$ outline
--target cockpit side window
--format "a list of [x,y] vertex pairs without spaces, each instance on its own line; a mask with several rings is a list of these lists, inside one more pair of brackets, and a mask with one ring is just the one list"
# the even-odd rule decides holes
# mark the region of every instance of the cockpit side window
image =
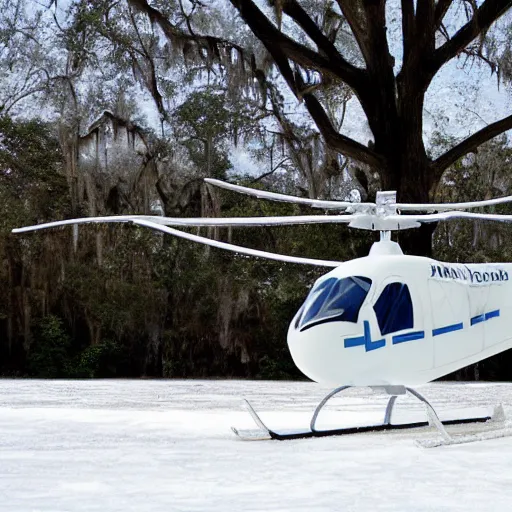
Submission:
[[340,321],[357,322],[359,311],[366,297],[371,286],[372,281],[368,278],[359,276],[354,276],[340,279],[336,278],[329,278],[316,285],[311,291],[303,306],[304,311],[297,324],[303,330],[318,324],[333,321]]
[[414,323],[413,314],[413,307],[410,293],[407,285],[399,282],[394,282],[386,286],[375,304],[374,309],[382,336],[384,335],[413,327]]

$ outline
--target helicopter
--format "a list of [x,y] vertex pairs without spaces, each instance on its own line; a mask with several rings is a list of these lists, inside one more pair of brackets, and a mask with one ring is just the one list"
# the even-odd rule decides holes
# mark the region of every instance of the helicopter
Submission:
[[[492,415],[442,421],[428,400],[412,387],[433,381],[471,364],[512,348],[511,318],[512,264],[495,263],[475,264],[446,263],[425,257],[404,255],[398,243],[391,240],[391,232],[416,228],[425,223],[433,223],[459,218],[511,222],[512,215],[474,213],[467,210],[512,202],[512,196],[474,202],[425,204],[396,203],[396,191],[378,191],[375,203],[337,201],[303,198],[241,186],[206,177],[207,184],[262,199],[289,202],[342,213],[336,214],[266,217],[210,218],[177,218],[141,215],[124,215],[70,219],[14,229],[13,234],[63,226],[90,223],[130,223],[200,243],[246,255],[286,262],[333,268],[315,282],[304,302],[291,321],[286,338],[294,364],[312,381],[335,388],[320,402],[313,415],[308,430],[281,433],[269,429],[246,400],[246,406],[259,428],[268,438],[280,440],[409,428],[431,425],[438,429],[445,443],[454,442],[444,425],[487,421],[503,415],[502,409],[496,409]],[[181,231],[175,227],[227,226],[232,227],[312,224],[344,223],[352,228],[380,232],[380,240],[373,244],[368,256],[343,262],[314,259],[272,253],[243,247]],[[316,429],[316,421],[321,410],[332,397],[350,387],[367,387],[390,395],[382,424],[324,430]],[[396,424],[391,421],[396,398],[408,393],[426,405],[428,421]],[[233,427],[234,432],[242,438],[249,438]]]

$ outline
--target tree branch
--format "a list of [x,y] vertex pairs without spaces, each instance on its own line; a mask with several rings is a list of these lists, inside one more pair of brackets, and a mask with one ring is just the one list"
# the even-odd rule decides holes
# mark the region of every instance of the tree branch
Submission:
[[440,27],[446,13],[453,2],[453,0],[438,0],[435,10],[434,18],[435,22],[435,28],[436,30]]
[[152,22],[158,24],[166,36],[171,42],[174,40],[190,41],[195,42],[207,48],[211,48],[212,45],[225,46],[237,50],[240,54],[244,54],[244,49],[238,45],[230,41],[220,38],[209,36],[200,36],[193,34],[188,34],[175,26],[167,19],[167,17],[158,10],[148,4],[147,0],[128,0],[128,3],[135,9],[146,14]]
[[288,59],[302,66],[340,79],[356,91],[360,88],[361,83],[365,77],[364,71],[354,67],[343,59],[338,62],[333,62],[322,55],[295,41],[278,30],[256,5],[252,0],[229,0],[239,12],[245,22],[274,58],[279,54],[281,59]]
[[[382,157],[367,147],[350,138],[340,134],[333,125],[324,108],[315,96],[311,92],[303,94],[303,98],[306,108],[313,119],[325,141],[326,145],[335,151],[343,154],[356,160],[369,165],[376,170],[381,170],[383,166],[384,161]],[[266,82],[266,87],[268,88],[274,114],[281,126],[284,135],[289,142],[289,147],[292,152],[298,151],[294,143],[299,141],[296,135],[291,124],[282,113],[276,91],[270,83]],[[299,90],[303,88],[300,77],[297,78]]]
[[484,32],[501,16],[512,6],[512,0],[486,0],[478,9],[471,19],[448,41],[434,52],[433,59],[429,70],[432,77],[446,63],[457,55],[479,35]]
[[361,18],[363,15],[360,8],[360,2],[354,2],[354,0],[337,0],[338,5],[349,25],[352,33],[356,41],[367,66],[370,61],[371,63],[371,51],[368,47],[367,42],[365,39],[365,31],[366,27],[363,26],[363,20]]
[[334,150],[358,161],[369,165],[376,170],[382,170],[385,164],[383,157],[356,141],[337,132],[333,126],[324,109],[316,97],[312,93],[304,94],[304,100],[306,108],[313,119],[325,140],[326,144]]
[[416,15],[416,33],[420,42],[420,47],[423,54],[429,55],[435,50],[435,0],[417,0]]
[[403,60],[404,64],[407,62],[411,53],[415,35],[414,0],[401,0],[402,16],[403,51]]
[[317,46],[320,52],[322,52],[338,66],[346,71],[347,75],[358,74],[360,70],[345,60],[339,52],[331,40],[320,30],[318,26],[296,0],[286,0],[283,5],[283,11],[301,27]]
[[290,157],[285,157],[275,166],[269,171],[251,180],[251,184],[257,183],[258,182],[271,175],[282,167],[284,163],[292,159],[288,158]]
[[168,115],[164,106],[163,97],[159,89],[158,81],[154,61],[144,43],[139,30],[131,7],[129,7],[131,22],[137,36],[137,38],[142,49],[142,56],[146,63],[149,69],[149,77],[147,77],[144,71],[131,51],[129,46],[128,51],[132,59],[133,65],[137,66],[142,75],[146,81],[146,85],[156,104],[161,120],[165,120],[168,121]]
[[464,140],[453,148],[438,158],[432,163],[432,167],[437,176],[440,177],[445,169],[467,154],[476,150],[482,144],[512,128],[512,115],[501,120],[490,124]]

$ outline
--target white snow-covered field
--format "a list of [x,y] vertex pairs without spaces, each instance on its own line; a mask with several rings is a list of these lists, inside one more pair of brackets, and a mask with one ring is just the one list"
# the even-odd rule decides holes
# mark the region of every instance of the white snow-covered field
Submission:
[[[247,397],[271,426],[305,427],[316,404],[329,390],[312,383],[229,381],[44,381],[0,380],[0,510],[9,512],[142,511],[292,511],[296,512],[353,511],[512,511],[512,437],[430,449],[419,447],[414,441],[437,435],[429,429],[306,440],[242,442],[233,435],[229,427],[252,428],[253,422],[241,405],[239,397]],[[475,384],[435,383],[420,389],[441,412],[458,407],[503,403],[507,416],[512,419],[512,384]],[[357,389],[334,401],[323,418],[343,417],[343,423],[379,422],[387,398]],[[409,398],[399,398],[397,415],[405,418],[422,412],[421,406]]]

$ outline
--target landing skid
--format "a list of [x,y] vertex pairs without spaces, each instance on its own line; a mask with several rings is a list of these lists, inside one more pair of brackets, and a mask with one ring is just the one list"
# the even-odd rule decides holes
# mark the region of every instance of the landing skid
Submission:
[[[268,428],[248,401],[244,400],[246,407],[259,429],[257,432],[251,431],[240,431],[232,427],[233,432],[240,438],[244,440],[288,440],[320,437],[348,435],[371,432],[378,432],[396,430],[403,430],[431,426],[435,427],[441,435],[441,439],[423,445],[428,447],[452,444],[458,442],[445,430],[445,425],[457,425],[475,423],[484,423],[490,420],[504,420],[502,407],[495,408],[493,414],[476,417],[441,421],[432,406],[423,396],[413,389],[397,386],[382,388],[385,392],[391,395],[386,408],[384,420],[382,424],[335,429],[321,430],[316,429],[316,421],[321,410],[332,397],[351,386],[344,386],[334,390],[325,397],[317,407],[312,417],[309,429],[294,431],[278,432]],[[428,421],[423,421],[408,423],[392,423],[391,421],[394,405],[398,396],[409,393],[424,403],[428,414]],[[494,435],[493,437],[503,437],[503,435]],[[461,442],[469,442],[468,439]]]

